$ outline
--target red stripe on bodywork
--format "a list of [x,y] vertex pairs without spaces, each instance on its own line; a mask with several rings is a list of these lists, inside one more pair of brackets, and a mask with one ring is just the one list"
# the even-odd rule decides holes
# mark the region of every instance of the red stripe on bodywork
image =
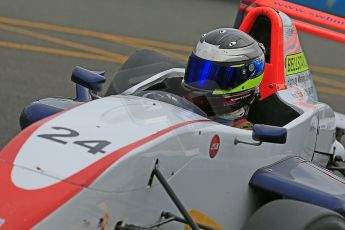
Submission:
[[23,145],[26,141],[32,134],[34,132],[40,127],[44,124],[50,120],[51,120],[61,114],[62,113],[58,113],[58,114],[53,115],[39,121],[31,125],[22,131],[14,138],[1,150],[0,155],[0,160],[12,163],[17,155],[17,154]]
[[174,130],[187,125],[200,122],[208,122],[211,120],[196,120],[183,122],[164,129],[158,132],[123,147],[113,152],[63,181],[45,188],[34,190],[26,190],[15,186],[11,180],[11,173],[13,169],[13,162],[21,148],[31,135],[41,126],[53,117],[50,117],[34,124],[23,131],[11,142],[4,148],[0,154],[0,158],[2,162],[0,169],[0,218],[4,220],[4,224],[0,226],[3,229],[29,229],[35,225],[65,203],[74,196],[80,192],[83,188],[88,186],[110,166],[123,156],[129,152],[153,140]]
[[167,133],[177,129],[184,126],[195,123],[204,122],[210,122],[210,120],[192,120],[194,121],[189,121],[177,124],[170,127],[164,129],[144,138],[130,144],[119,149],[99,160],[93,164],[84,169],[70,177],[65,180],[70,181],[79,185],[87,187],[106,169],[120,158],[129,152],[157,138]]

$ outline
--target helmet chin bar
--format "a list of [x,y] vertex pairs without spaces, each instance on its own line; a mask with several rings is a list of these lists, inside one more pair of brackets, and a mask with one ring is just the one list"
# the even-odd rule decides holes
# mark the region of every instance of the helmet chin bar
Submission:
[[198,91],[187,89],[190,87],[183,87],[187,90],[188,94],[187,99],[191,101],[201,109],[209,116],[213,117],[214,116],[223,116],[234,112],[251,104],[255,98],[258,94],[257,86],[244,92],[220,95],[213,95],[211,91],[207,93],[203,91]]

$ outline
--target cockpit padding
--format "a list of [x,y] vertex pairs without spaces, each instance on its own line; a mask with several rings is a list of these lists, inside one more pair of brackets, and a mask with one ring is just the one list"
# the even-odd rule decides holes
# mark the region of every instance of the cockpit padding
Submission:
[[292,108],[281,101],[276,94],[273,94],[261,101],[257,99],[253,102],[250,108],[247,119],[251,122],[255,124],[263,124],[282,127],[298,117],[299,113]]
[[267,16],[263,15],[260,15],[256,20],[252,28],[249,33],[253,38],[264,45],[265,49],[265,61],[270,64],[271,50],[271,22]]

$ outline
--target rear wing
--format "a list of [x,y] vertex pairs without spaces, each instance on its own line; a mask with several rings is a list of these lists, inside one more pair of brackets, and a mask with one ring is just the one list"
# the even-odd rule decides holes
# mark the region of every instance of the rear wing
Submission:
[[308,33],[328,39],[343,43],[345,43],[345,19],[341,17],[303,6],[293,3],[292,4],[292,0],[243,0],[240,5],[240,7],[236,19],[234,27],[237,28],[240,26],[245,15],[253,9],[257,7],[264,6],[272,8],[280,11],[285,13],[291,17],[297,29]]

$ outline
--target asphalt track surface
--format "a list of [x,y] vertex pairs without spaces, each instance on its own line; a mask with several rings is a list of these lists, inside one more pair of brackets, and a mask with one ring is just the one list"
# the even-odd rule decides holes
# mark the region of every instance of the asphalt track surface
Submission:
[[[132,53],[139,49],[154,49],[181,60],[185,60],[200,35],[212,29],[220,27],[232,27],[239,2],[228,0],[99,0],[75,0],[71,1],[61,0],[0,0],[0,106],[1,110],[0,129],[0,149],[14,136],[20,131],[18,119],[23,107],[33,101],[44,97],[57,96],[74,97],[74,85],[70,81],[70,75],[73,68],[78,65],[93,70],[104,70],[109,83],[121,64]],[[345,114],[345,69],[344,65],[345,49],[344,44],[331,42],[305,34],[300,34],[304,50],[314,73],[314,77],[318,90],[320,100],[329,104],[337,111]]]

